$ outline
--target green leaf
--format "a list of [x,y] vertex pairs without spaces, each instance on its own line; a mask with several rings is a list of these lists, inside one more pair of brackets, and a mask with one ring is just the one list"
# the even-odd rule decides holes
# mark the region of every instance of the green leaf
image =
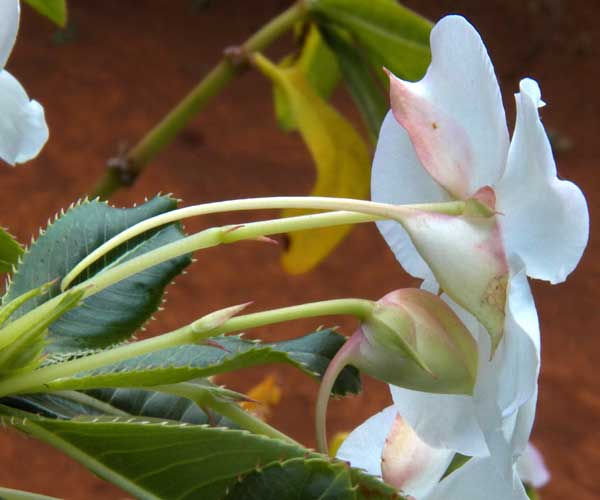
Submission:
[[66,0],[25,0],[27,4],[40,14],[46,17],[63,29],[66,26],[67,18],[67,9]]
[[[50,288],[48,293],[26,302],[13,313],[10,319],[16,319],[60,293],[60,279],[84,257],[113,236],[136,223],[176,208],[176,201],[168,197],[160,196],[138,207],[127,209],[116,209],[100,201],[84,202],[73,207],[50,224],[23,256],[3,301],[4,305],[17,297],[52,280],[59,279]],[[161,302],[164,289],[190,262],[189,256],[181,256],[137,274],[87,298],[84,303],[66,314],[50,326],[48,353],[66,353],[103,348],[127,339],[156,311]],[[170,224],[144,234],[121,245],[84,272],[74,285],[119,262],[125,261],[168,243],[181,239],[184,235],[179,224]]]
[[[236,430],[191,425],[173,424],[167,421],[125,418],[84,418],[68,421],[45,419],[2,406],[0,411],[9,418],[3,419],[6,423],[65,452],[101,477],[117,485],[136,497],[147,499],[187,499],[220,500],[234,487],[239,480],[259,469],[292,459],[320,459],[318,466],[308,465],[315,471],[323,471],[327,463],[324,457],[298,445]],[[350,477],[358,499],[401,499],[396,491],[364,473],[350,469]],[[345,485],[346,477],[340,474],[340,463],[334,462],[329,465],[333,473],[327,470],[331,488],[339,488],[340,482]],[[323,484],[318,474],[313,474],[311,480]],[[362,495],[362,491],[368,492],[370,496]]]
[[373,143],[377,141],[381,125],[388,109],[387,91],[374,73],[368,57],[360,47],[354,46],[348,36],[339,30],[325,27],[322,34],[328,45],[332,49],[336,56],[343,76],[343,80],[360,112]]
[[312,0],[308,5],[319,23],[340,27],[346,30],[376,58],[378,64],[382,64],[398,76],[410,80],[418,80],[424,75],[430,61],[429,37],[431,23],[409,9],[389,0],[324,0]]
[[299,458],[294,458],[281,463],[274,463],[250,473],[242,478],[240,482],[233,486],[223,500],[236,500],[240,499],[257,500],[304,500],[308,499],[323,500],[355,500],[356,496],[350,478],[348,467],[341,462],[335,463],[320,459],[312,459],[306,460]]
[[0,273],[7,273],[12,271],[13,267],[17,265],[19,259],[23,253],[23,249],[16,239],[4,229],[0,227]]
[[[304,38],[302,50],[297,60],[291,55],[285,58],[279,65],[283,68],[295,67],[302,73],[315,92],[324,100],[328,100],[340,80],[340,72],[334,55],[323,41],[318,30],[314,25],[310,26]],[[293,107],[287,95],[280,86],[274,85],[273,90],[275,112],[279,126],[286,131],[297,130],[298,126]]]
[[212,410],[199,408],[197,404],[189,399],[170,394],[142,389],[126,389],[101,389],[93,390],[86,392],[91,396],[131,415],[136,416],[147,417],[199,425],[209,424],[213,426],[234,428],[238,426]]
[[[322,330],[297,339],[272,343],[262,343],[258,341],[245,340],[238,336],[228,336],[214,337],[209,345],[183,345],[143,355],[101,368],[81,373],[71,378],[63,378],[46,384],[47,390],[81,390],[108,387],[139,387],[170,384],[198,378],[202,378],[247,367],[276,363],[287,363],[300,369],[311,376],[321,377],[332,358],[344,342],[344,337],[331,330]],[[348,366],[339,376],[334,387],[334,394],[356,393],[360,391],[360,381],[358,371]]]
[[[285,93],[293,111],[299,131],[311,154],[317,170],[317,180],[311,194],[315,196],[345,197],[363,199],[368,196],[370,180],[370,157],[365,143],[349,122],[325,101],[315,93],[302,72],[296,67],[283,69],[275,65],[257,53],[254,57],[254,64]],[[282,258],[283,267],[290,273],[295,274],[306,272],[315,266],[335,248],[349,232],[350,226],[338,227],[295,232],[289,235],[289,245]],[[304,210],[285,210],[282,216],[287,217],[313,212]]]

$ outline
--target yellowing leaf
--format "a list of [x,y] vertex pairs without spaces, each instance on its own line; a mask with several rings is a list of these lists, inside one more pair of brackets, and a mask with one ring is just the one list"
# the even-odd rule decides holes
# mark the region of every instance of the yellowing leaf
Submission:
[[271,413],[271,409],[279,403],[281,399],[282,391],[274,376],[270,375],[263,379],[260,383],[250,389],[247,394],[248,398],[254,401],[241,402],[240,404],[244,409],[252,413],[262,420],[266,420]]
[[[340,71],[334,54],[324,42],[316,26],[311,25],[304,39],[301,52],[297,60],[292,53],[285,57],[278,65],[283,68],[297,67],[303,74],[316,93],[327,101],[340,79]],[[293,108],[289,100],[288,94],[279,85],[274,85],[273,93],[275,112],[279,126],[286,131],[293,131],[298,129]]]
[[[280,68],[261,55],[256,53],[254,60],[256,66],[279,87],[287,96],[300,133],[313,158],[317,171],[317,180],[311,194],[315,196],[344,197],[363,199],[368,196],[370,177],[370,157],[365,143],[350,123],[316,93],[306,79],[300,68],[295,65],[289,68]],[[350,226],[332,227],[291,233],[289,246],[282,257],[282,265],[290,274],[298,274],[308,271],[316,265],[334,249],[348,233]],[[306,210],[284,210],[283,217],[314,213]]]
[[334,457],[336,456],[339,449],[350,433],[348,432],[338,432],[330,439],[329,446],[329,456]]

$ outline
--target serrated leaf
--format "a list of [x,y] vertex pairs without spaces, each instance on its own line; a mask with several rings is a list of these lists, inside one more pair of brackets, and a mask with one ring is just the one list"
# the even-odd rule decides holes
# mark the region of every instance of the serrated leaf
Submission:
[[[298,445],[236,430],[177,424],[152,419],[112,418],[92,418],[86,417],[70,421],[52,420],[0,406],[4,422],[65,452],[103,478],[117,485],[134,496],[145,499],[220,500],[235,486],[238,480],[259,469],[295,458],[307,460],[316,459],[324,462],[326,458]],[[352,482],[361,500],[368,498],[386,500],[401,498],[395,490],[358,470],[349,469]],[[361,495],[362,490],[372,496]],[[332,465],[336,472],[339,465]],[[363,483],[370,483],[363,490]]]
[[350,479],[349,468],[341,462],[333,463],[320,459],[310,459],[294,458],[281,463],[274,463],[246,475],[230,490],[223,500],[236,500],[240,499],[255,500],[307,500],[355,500],[356,496]]
[[389,107],[386,88],[379,81],[367,56],[361,48],[353,45],[346,34],[334,28],[324,27],[323,32],[324,39],[335,55],[342,73],[344,82],[362,117],[373,143],[377,141],[381,125]]
[[[140,221],[176,208],[176,201],[168,197],[160,196],[136,208],[118,209],[98,201],[84,202],[70,209],[47,228],[25,253],[3,300],[5,304],[22,294],[52,280],[59,279],[50,289],[48,293],[26,302],[12,314],[11,319],[16,319],[60,293],[60,279],[84,257],[100,245],[123,230]],[[150,268],[87,298],[83,304],[66,314],[50,326],[48,339],[52,342],[45,348],[48,353],[66,353],[106,347],[129,338],[159,307],[164,289],[190,262],[189,256],[182,256]],[[121,245],[85,271],[74,284],[83,281],[115,263],[125,261],[165,244],[181,239],[184,235],[179,224],[171,224],[144,234]]]
[[[144,387],[170,384],[198,378],[202,378],[253,366],[275,363],[285,363],[293,365],[311,376],[322,376],[332,358],[344,342],[344,337],[331,330],[323,330],[296,339],[287,341],[268,343],[246,340],[236,336],[213,337],[209,345],[197,345],[187,344],[143,355],[105,367],[81,373],[69,378],[58,379],[45,385],[48,390],[82,390],[106,387]],[[334,387],[335,394],[357,393],[360,389],[359,373],[353,367],[347,367],[339,376]]]
[[11,272],[13,267],[18,263],[19,259],[23,253],[23,249],[16,239],[4,229],[0,227],[0,273],[6,273]]
[[67,18],[67,7],[66,0],[25,0],[27,4],[40,14],[46,17],[63,29],[66,26]]
[[389,0],[324,0],[316,0],[308,3],[313,14],[320,23],[328,24],[346,29],[363,46],[368,49],[377,63],[386,67],[399,77],[410,80],[418,80],[424,75],[430,61],[429,34],[432,26],[430,22],[409,9]]
[[[287,96],[301,135],[310,152],[317,169],[317,181],[310,194],[317,196],[344,197],[363,199],[368,196],[370,179],[370,157],[363,140],[347,120],[315,93],[302,72],[296,67],[284,69],[277,67],[260,55],[256,55],[254,60],[257,67],[281,89]],[[289,245],[282,257],[282,264],[288,273],[295,274],[306,272],[315,266],[335,248],[349,232],[350,226],[337,227],[296,232],[289,234]],[[283,217],[313,213],[305,210],[284,210]]]
[[[340,80],[340,72],[334,55],[323,41],[316,26],[311,25],[304,39],[302,48],[299,57],[296,59],[291,55],[283,59],[279,66],[283,68],[295,67],[302,72],[307,81],[318,95],[327,101]],[[273,88],[273,95],[275,112],[279,126],[286,131],[296,131],[298,127],[294,110],[286,93],[276,84]]]
[[64,393],[45,393],[5,397],[0,400],[0,404],[19,410],[48,418],[71,419],[86,416],[125,416],[148,417],[183,423],[233,428],[238,428],[236,424],[209,409],[202,409],[193,401],[176,395],[141,389],[100,389],[85,392],[71,391]]
[[220,427],[237,428],[235,424],[212,410],[199,408],[197,404],[189,399],[170,394],[142,389],[99,389],[86,392],[91,396],[133,416],[148,417],[185,423],[201,425],[207,424]]

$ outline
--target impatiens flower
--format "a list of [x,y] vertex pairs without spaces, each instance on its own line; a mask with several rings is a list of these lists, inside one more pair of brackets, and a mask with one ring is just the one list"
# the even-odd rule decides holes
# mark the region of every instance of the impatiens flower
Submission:
[[[530,79],[522,80],[516,97],[517,115],[515,130],[510,144],[500,90],[486,50],[476,30],[462,17],[450,16],[441,20],[431,32],[432,61],[425,77],[417,83],[405,82],[391,75],[391,110],[383,124],[373,165],[372,196],[375,201],[398,204],[464,200],[466,205],[464,214],[455,216],[416,212],[401,224],[393,221],[379,222],[379,228],[405,270],[424,281],[424,287],[436,292],[439,286],[478,342],[480,357],[479,371],[474,396],[435,395],[396,387],[391,388],[396,407],[420,438],[430,446],[452,450],[470,456],[490,457],[502,463],[506,480],[521,449],[513,447],[513,432],[529,434],[535,405],[540,356],[538,319],[526,276],[560,283],[575,268],[587,243],[589,220],[585,198],[576,185],[558,179],[551,148],[537,110],[544,105],[537,83]],[[531,408],[521,428],[514,427],[523,407]]]
[[18,81],[4,68],[15,41],[19,23],[20,7],[18,0],[3,0],[0,4],[0,158],[12,165],[30,160],[38,154],[48,137],[48,128],[45,121],[43,107],[37,102],[29,99],[25,91]]
[[352,466],[364,469],[370,474],[381,477],[386,482],[418,500],[468,500],[472,499],[501,500],[524,500],[528,498],[521,482],[539,488],[549,481],[549,475],[538,450],[528,443],[522,456],[514,467],[516,479],[513,485],[506,481],[498,472],[497,468],[490,457],[474,457],[457,468],[451,467],[455,453],[445,448],[434,448],[422,441],[414,431],[398,413],[395,407],[390,407],[368,419],[348,436],[341,445],[337,454],[337,458],[350,462]]

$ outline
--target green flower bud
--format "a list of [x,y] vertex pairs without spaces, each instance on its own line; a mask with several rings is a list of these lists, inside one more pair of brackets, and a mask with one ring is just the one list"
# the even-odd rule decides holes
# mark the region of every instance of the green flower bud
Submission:
[[373,304],[370,313],[366,315],[361,325],[338,352],[331,362],[323,378],[317,402],[316,415],[318,449],[326,453],[326,436],[325,427],[326,409],[331,387],[344,366],[350,364],[371,376],[391,384],[419,391],[446,394],[472,394],[475,386],[478,362],[478,350],[475,340],[453,310],[439,297],[426,291],[415,289],[403,289],[392,292]]

